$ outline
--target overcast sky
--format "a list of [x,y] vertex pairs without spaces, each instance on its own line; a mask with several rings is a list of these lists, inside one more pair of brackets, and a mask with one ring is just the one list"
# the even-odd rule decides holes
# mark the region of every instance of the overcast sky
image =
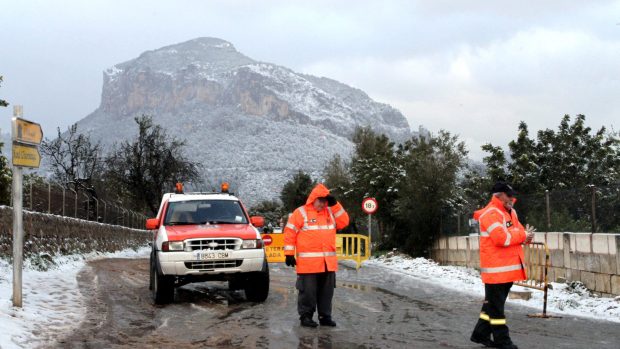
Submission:
[[[588,125],[620,128],[620,1],[362,1],[135,1],[20,1],[0,0],[0,75],[4,76],[0,97],[14,104],[24,104],[24,116],[42,123],[47,136],[52,136],[59,125],[63,129],[92,112],[99,105],[104,69],[136,57],[142,52],[204,36],[218,37],[234,44],[239,51],[254,59],[279,64],[301,72],[333,78],[363,90],[376,100],[390,104],[403,112],[414,130],[421,124],[432,131],[445,129],[465,139],[473,159],[481,159],[480,145],[490,142],[501,146],[514,139],[519,120],[527,122],[531,130],[556,127],[564,114],[586,114]],[[8,131],[12,110],[0,107],[0,129]]]

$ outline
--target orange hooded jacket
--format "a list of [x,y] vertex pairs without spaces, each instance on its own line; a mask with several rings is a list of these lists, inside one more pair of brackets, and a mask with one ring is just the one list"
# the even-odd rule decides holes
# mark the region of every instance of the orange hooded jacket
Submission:
[[349,223],[349,216],[339,202],[331,207],[326,207],[321,211],[316,211],[313,204],[317,198],[326,197],[331,192],[322,184],[318,184],[311,192],[304,206],[297,208],[290,217],[284,229],[284,255],[297,255],[297,263],[296,270],[298,274],[317,273],[328,271],[337,271],[338,263],[336,252],[336,230],[345,228]]
[[516,212],[513,208],[510,213],[506,210],[502,202],[497,197],[493,196],[489,204],[484,208],[475,212],[473,217],[479,222],[480,232],[480,268],[482,281],[487,284],[495,284],[526,280],[526,274],[524,262],[524,253],[521,245],[526,239],[525,229],[519,221]]

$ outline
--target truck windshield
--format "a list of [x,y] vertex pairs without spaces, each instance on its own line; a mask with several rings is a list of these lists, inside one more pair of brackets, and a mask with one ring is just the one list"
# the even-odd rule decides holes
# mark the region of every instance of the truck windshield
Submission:
[[231,200],[190,200],[186,201],[170,202],[167,211],[164,221],[164,225],[182,225],[205,224],[247,224],[247,218],[239,202]]

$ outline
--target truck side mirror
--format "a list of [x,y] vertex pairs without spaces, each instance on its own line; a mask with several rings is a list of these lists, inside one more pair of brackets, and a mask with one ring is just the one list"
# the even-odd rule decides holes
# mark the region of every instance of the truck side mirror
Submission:
[[146,219],[146,229],[149,230],[154,230],[159,228],[159,219],[157,218]]
[[264,226],[264,218],[261,216],[251,216],[250,219],[251,224],[256,227],[259,228]]

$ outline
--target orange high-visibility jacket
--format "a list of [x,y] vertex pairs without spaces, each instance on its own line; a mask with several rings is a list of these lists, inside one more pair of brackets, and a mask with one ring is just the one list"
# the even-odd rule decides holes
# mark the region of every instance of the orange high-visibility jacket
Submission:
[[523,250],[522,245],[526,238],[525,229],[519,221],[516,212],[513,208],[510,213],[505,209],[501,201],[494,195],[489,204],[484,208],[475,212],[473,218],[479,221],[480,233],[480,268],[482,281],[487,284],[507,283],[526,279]]
[[337,271],[338,265],[336,250],[336,230],[345,228],[349,223],[349,216],[339,202],[335,205],[318,212],[314,208],[313,204],[316,199],[329,195],[329,191],[323,184],[318,184],[311,192],[304,206],[297,208],[290,217],[284,229],[284,255],[297,255],[297,263],[296,270],[298,274],[317,273],[328,271]]

